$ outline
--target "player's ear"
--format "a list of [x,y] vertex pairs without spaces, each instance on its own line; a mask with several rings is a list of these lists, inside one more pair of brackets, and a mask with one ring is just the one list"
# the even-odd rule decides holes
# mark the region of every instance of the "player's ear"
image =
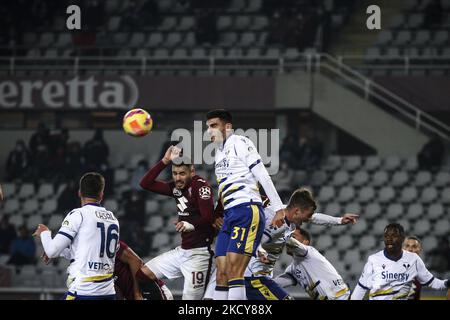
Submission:
[[81,198],[82,197],[81,192],[82,191],[78,190],[78,197]]
[[103,201],[104,193],[103,191],[101,192],[99,198],[100,196],[99,200],[100,202]]

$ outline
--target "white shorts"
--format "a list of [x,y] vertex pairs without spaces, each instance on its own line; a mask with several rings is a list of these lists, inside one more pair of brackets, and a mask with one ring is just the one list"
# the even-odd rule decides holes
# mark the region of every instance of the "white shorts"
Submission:
[[213,255],[213,251],[205,247],[186,250],[179,246],[174,249],[158,256],[146,263],[146,265],[155,275],[159,279],[174,279],[184,277],[183,300],[198,300],[202,299],[205,289],[205,284],[209,278],[212,269]]
[[213,300],[214,293],[216,285],[216,274],[217,270],[215,267],[214,270],[211,275],[208,283],[205,292],[203,299],[206,300]]

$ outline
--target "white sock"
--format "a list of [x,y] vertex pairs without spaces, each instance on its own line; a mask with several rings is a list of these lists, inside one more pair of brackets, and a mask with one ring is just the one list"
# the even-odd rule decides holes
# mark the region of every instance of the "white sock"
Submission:
[[247,300],[245,286],[235,286],[237,287],[232,287],[229,289],[228,300]]
[[[216,288],[214,291],[213,296],[213,300],[228,300],[229,291],[227,287],[222,287],[219,286],[219,288],[223,288],[222,290],[217,290],[217,285]],[[226,290],[224,289],[225,288],[226,288]]]

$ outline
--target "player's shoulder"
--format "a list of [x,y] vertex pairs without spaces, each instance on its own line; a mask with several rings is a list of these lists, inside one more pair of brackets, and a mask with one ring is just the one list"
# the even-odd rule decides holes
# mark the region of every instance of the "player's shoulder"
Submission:
[[368,261],[375,262],[381,259],[385,259],[384,251],[382,250],[379,251],[374,253],[370,255],[369,254]]
[[192,179],[192,185],[196,187],[205,186],[210,186],[209,182],[204,178],[198,175],[195,175]]
[[404,250],[403,251],[403,258],[408,260],[411,261],[416,261],[421,260],[420,256],[415,253]]
[[232,140],[230,141],[233,142],[235,144],[245,144],[243,145],[253,144],[251,140],[247,137],[246,136],[233,134],[233,135],[228,138]]

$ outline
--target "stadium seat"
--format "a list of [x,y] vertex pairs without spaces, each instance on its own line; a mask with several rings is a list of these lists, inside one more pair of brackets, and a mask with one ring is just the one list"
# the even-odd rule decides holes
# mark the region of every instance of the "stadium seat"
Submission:
[[[409,16],[407,23],[407,24],[409,28],[416,29],[423,25],[424,21],[424,14],[418,13],[417,14],[413,14]],[[403,43],[406,44],[407,42]]]
[[231,47],[235,45],[235,44],[238,40],[238,34],[233,32],[225,32],[227,33],[222,33],[219,41],[219,45],[226,47]]
[[377,39],[375,43],[377,45],[382,46],[386,45],[393,40],[393,36],[391,31],[389,30],[385,30],[381,32],[380,32]]
[[424,252],[430,252],[436,248],[437,248],[438,244],[437,238],[433,235],[428,235],[424,237],[421,242],[422,242],[422,247]]
[[343,171],[339,170],[341,171],[336,171],[332,179],[331,184],[332,185],[336,187],[338,187],[346,184],[349,180],[349,175],[347,171]]
[[407,212],[407,218],[411,220],[414,220],[418,218],[423,217],[424,210],[422,205],[418,203],[414,203],[409,206]]
[[50,230],[52,230],[57,231],[60,227],[62,223],[64,218],[62,215],[58,214],[50,216],[50,218],[48,222],[48,226]]
[[339,215],[340,215],[341,211],[341,207],[339,203],[335,202],[331,202],[326,205],[324,213],[330,215],[334,216]]
[[350,264],[349,263],[349,268],[348,273],[353,276],[357,278],[355,279],[358,279],[363,271],[365,265],[365,261],[363,260],[358,260],[360,261],[356,261]]
[[342,188],[341,188],[338,195],[338,199],[337,200],[342,203],[345,203],[351,200],[355,197],[355,191],[352,186],[347,186]]
[[254,16],[253,22],[249,28],[249,30],[254,31],[259,31],[263,30],[268,27],[269,22],[267,17],[263,16],[256,16],[255,18]]
[[41,215],[35,214],[33,215],[31,215],[27,220],[26,225],[27,229],[34,232],[35,229],[37,228],[38,224],[43,223],[43,219],[44,220]]
[[442,204],[438,203],[432,203],[428,208],[427,218],[434,220],[440,218],[444,213],[444,208]]
[[[327,171],[334,171],[339,168],[341,167],[342,163],[341,163],[342,161],[340,156],[333,155],[328,157],[327,158],[324,165],[323,164],[323,169]],[[278,54],[277,55],[278,57]]]
[[300,53],[297,48],[287,48],[283,55],[285,59],[294,60],[300,57]]
[[388,178],[389,180],[388,173],[385,171],[380,171],[382,170],[375,172],[372,176],[371,181],[373,186],[377,187],[381,187],[387,184]]
[[14,214],[19,210],[20,206],[19,200],[15,199],[7,199],[3,207],[2,213],[10,215]]
[[421,237],[428,233],[431,229],[431,226],[429,221],[425,219],[420,219],[415,222],[412,230],[413,234],[419,237]]
[[[353,237],[347,234],[345,234],[338,237],[335,243],[335,246],[340,250],[345,250],[343,251],[350,249],[353,245]],[[338,229],[340,227],[335,227],[335,229]],[[339,233],[342,233],[342,229],[341,232]]]
[[369,186],[367,186],[360,189],[358,197],[358,201],[362,203],[366,203],[374,198],[375,194],[375,192],[373,188]]
[[182,40],[182,38],[181,33],[177,32],[172,32],[168,34],[164,42],[164,46],[168,48],[173,48],[177,46]]
[[433,202],[438,197],[438,193],[435,187],[425,187],[427,188],[423,189],[421,196],[421,202],[425,204],[429,204]]
[[35,199],[29,199],[24,202],[21,210],[21,214],[25,215],[29,215],[33,214],[38,211],[39,207],[38,201]]
[[137,48],[143,46],[146,40],[146,36],[144,33],[140,32],[137,32],[132,34],[128,43],[129,46],[132,47]]
[[153,200],[147,200],[145,206],[145,210],[147,215],[151,215],[156,214],[158,213],[159,205],[159,204],[157,201]]
[[39,212],[43,215],[48,215],[52,214],[56,211],[57,207],[57,201],[54,199],[49,199],[45,201],[44,202]]
[[355,225],[352,225],[349,230],[349,233],[353,235],[361,235],[367,231],[368,227],[367,221],[364,216],[363,218],[360,217]]
[[385,227],[389,224],[389,221],[387,219],[382,218],[375,220],[375,221],[372,227],[372,232],[376,237],[380,237],[381,240],[383,235]]
[[430,43],[430,45],[434,46],[436,47],[441,46],[447,43],[449,38],[449,32],[446,30],[441,30],[434,33],[434,36]]
[[381,206],[377,203],[371,203],[367,205],[364,210],[364,217],[371,220],[379,216],[381,212]]
[[329,248],[333,245],[333,242],[331,236],[327,234],[323,234],[325,235],[321,235],[315,242],[315,246],[319,251],[325,250]]
[[121,21],[121,17],[119,16],[113,16],[109,19],[108,24],[108,28],[107,26],[108,31],[115,31],[119,28]]
[[441,219],[434,224],[433,234],[437,236],[442,236],[446,235],[448,236],[450,228],[450,222],[448,218],[444,219]]
[[[340,260],[340,256],[339,251],[337,248],[331,248],[326,251],[324,255],[332,264],[336,261],[338,261]],[[314,246],[314,242],[311,244]],[[312,240],[314,241],[314,239]]]
[[120,185],[120,184],[129,182],[129,175],[128,170],[124,169],[116,169],[114,172],[114,181],[116,185]]
[[443,204],[449,204],[450,202],[450,187],[448,187],[444,188],[441,192],[441,200]]
[[251,23],[251,20],[249,16],[237,16],[234,21],[234,29],[241,31],[246,31]]
[[412,38],[411,31],[407,30],[403,30],[398,33],[396,38],[392,42],[393,45],[400,46],[405,46],[411,42]]
[[397,29],[402,27],[406,23],[405,18],[403,14],[398,14],[394,16],[393,16],[389,23],[389,27],[393,29]]
[[145,45],[147,47],[155,48],[159,46],[160,46],[163,41],[163,37],[162,33],[158,32],[153,32],[155,33],[151,33]]
[[358,246],[360,250],[365,251],[372,250],[376,245],[378,241],[375,238],[372,234],[366,234],[360,238],[358,242]]
[[177,25],[177,20],[176,16],[166,16],[163,20],[161,24],[158,28],[161,31],[170,31],[174,30]]
[[240,12],[244,11],[247,6],[246,1],[247,0],[232,0],[230,6],[229,4],[228,11],[231,12]]
[[24,222],[24,219],[22,215],[12,215],[9,220],[11,224],[13,224],[17,229],[20,226],[22,226]]
[[352,176],[352,182],[351,182],[353,186],[357,187],[365,185],[369,180],[369,176],[367,172],[365,171],[356,171]]
[[43,183],[39,188],[37,195],[37,199],[42,200],[43,200],[51,196],[54,196],[54,189],[52,184],[48,183]]
[[116,199],[108,199],[104,201],[103,205],[105,209],[114,213],[114,215],[117,211],[119,207],[118,203]]
[[165,246],[169,244],[170,242],[170,238],[168,234],[163,232],[159,232],[161,233],[157,233],[153,238],[152,243],[152,249],[157,249]]
[[405,169],[408,171],[416,171],[418,168],[417,158],[415,157],[411,157],[409,158],[408,158],[405,165]]
[[32,183],[24,183],[20,188],[18,194],[19,199],[23,200],[35,194],[35,189]]
[[378,195],[379,202],[384,204],[390,202],[395,196],[395,192],[393,188],[389,186],[387,186],[381,188]]
[[343,258],[344,263],[348,264],[352,264],[357,262],[362,261],[362,258],[359,251],[357,250],[348,250],[346,251],[345,252]]
[[217,20],[217,27],[218,31],[225,31],[230,29],[232,25],[232,17],[230,16],[220,16]]
[[416,188],[414,187],[408,187],[406,188],[405,188],[401,191],[400,200],[403,203],[409,203],[414,200],[418,197],[418,193]]
[[359,156],[349,156],[345,158],[345,159],[343,168],[348,171],[352,172],[360,168],[361,164],[361,157]]
[[370,172],[377,170],[380,167],[381,163],[381,158],[377,156],[367,156],[364,163],[363,169]]
[[430,183],[432,176],[431,178],[431,173],[427,171],[420,171],[416,176],[414,183],[415,186],[421,187],[426,185],[429,183]]
[[405,218],[401,219],[394,222],[401,224],[399,225],[402,225],[406,233],[407,232],[410,230],[411,226],[410,220],[409,220]]
[[351,213],[360,214],[362,211],[361,205],[359,203],[355,202],[350,202],[345,206],[344,211],[346,213]]
[[408,173],[404,171],[398,171],[393,174],[391,181],[393,187],[401,187],[405,185],[409,180]]
[[158,215],[159,216],[151,216],[149,220],[147,222],[145,229],[146,232],[150,232],[161,231],[162,228],[164,224],[164,221],[162,217]]
[[441,171],[437,173],[434,180],[434,186],[439,187],[444,187],[448,186],[450,179],[450,174],[449,172]]
[[319,194],[317,198],[318,201],[324,203],[329,201],[335,197],[335,191],[334,187],[330,186],[323,186],[320,190]]
[[260,10],[262,6],[263,0],[250,0],[252,1],[248,1],[248,5],[245,11],[250,13],[254,13],[260,11]]
[[414,39],[411,43],[412,45],[417,46],[423,46],[427,44],[430,41],[431,37],[430,32],[429,30],[419,30],[416,34],[416,35]]
[[404,209],[402,204],[396,203],[391,203],[393,204],[389,204],[387,208],[386,218],[390,220],[394,220],[398,218],[404,213]]

